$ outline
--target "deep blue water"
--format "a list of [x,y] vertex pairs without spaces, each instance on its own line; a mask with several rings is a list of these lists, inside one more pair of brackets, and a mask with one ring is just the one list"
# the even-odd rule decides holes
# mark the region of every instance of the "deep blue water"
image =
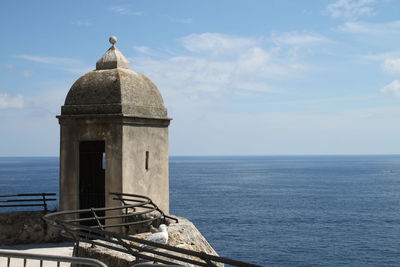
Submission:
[[[266,266],[400,266],[400,156],[264,156],[262,157],[171,157],[170,165],[171,213],[190,219],[221,255]],[[58,191],[58,158],[0,158],[0,194],[16,192]]]

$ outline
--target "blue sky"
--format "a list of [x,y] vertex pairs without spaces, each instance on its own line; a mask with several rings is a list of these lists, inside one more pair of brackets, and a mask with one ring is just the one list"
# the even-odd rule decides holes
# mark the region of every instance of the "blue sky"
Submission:
[[143,0],[99,1],[15,1],[4,2],[0,11],[0,32],[2,39],[0,46],[0,156],[56,156],[59,152],[59,127],[56,117],[71,85],[82,75],[95,68],[95,63],[109,47],[108,36],[118,36],[117,46],[130,61],[132,69],[146,75],[156,83],[162,94],[172,120],[170,128],[170,155],[271,155],[294,154],[400,154],[400,148],[400,1],[389,0],[287,1],[282,0],[214,1],[161,1]]

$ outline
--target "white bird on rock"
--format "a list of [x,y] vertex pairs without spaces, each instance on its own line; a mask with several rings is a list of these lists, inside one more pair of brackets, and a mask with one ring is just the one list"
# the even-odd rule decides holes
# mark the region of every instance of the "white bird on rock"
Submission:
[[[152,234],[146,237],[145,240],[155,242],[155,243],[166,244],[168,243],[168,232],[167,227],[165,224],[161,224],[158,229],[158,232]],[[143,247],[151,248],[150,247],[152,246],[147,245]]]

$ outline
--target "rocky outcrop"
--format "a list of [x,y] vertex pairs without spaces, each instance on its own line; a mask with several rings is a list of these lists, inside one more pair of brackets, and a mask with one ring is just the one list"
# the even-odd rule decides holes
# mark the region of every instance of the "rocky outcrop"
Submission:
[[[203,236],[191,222],[184,218],[179,218],[179,223],[171,223],[168,227],[169,238],[168,245],[180,248],[182,248],[219,256],[216,252]],[[78,255],[82,257],[88,257],[95,258],[104,262],[109,266],[129,267],[135,259],[134,256],[112,250],[99,246],[92,247],[91,244],[81,243],[79,247]],[[143,233],[141,234],[134,235],[134,237],[143,239],[151,233]],[[198,260],[199,259],[189,256],[184,257]],[[182,264],[182,262],[176,261],[174,262],[178,264]],[[183,264],[186,266],[191,266],[188,264]],[[97,241],[101,243],[105,241]],[[159,251],[163,251],[161,248]]]

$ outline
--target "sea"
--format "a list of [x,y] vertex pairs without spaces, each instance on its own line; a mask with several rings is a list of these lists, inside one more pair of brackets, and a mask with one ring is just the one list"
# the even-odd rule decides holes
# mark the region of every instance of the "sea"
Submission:
[[[188,218],[192,221],[221,256],[265,266],[400,266],[400,155],[371,155],[369,156],[250,156],[170,157],[170,182],[171,214]],[[32,192],[58,192],[59,159],[50,157],[8,158],[2,157],[0,161],[0,194]]]

